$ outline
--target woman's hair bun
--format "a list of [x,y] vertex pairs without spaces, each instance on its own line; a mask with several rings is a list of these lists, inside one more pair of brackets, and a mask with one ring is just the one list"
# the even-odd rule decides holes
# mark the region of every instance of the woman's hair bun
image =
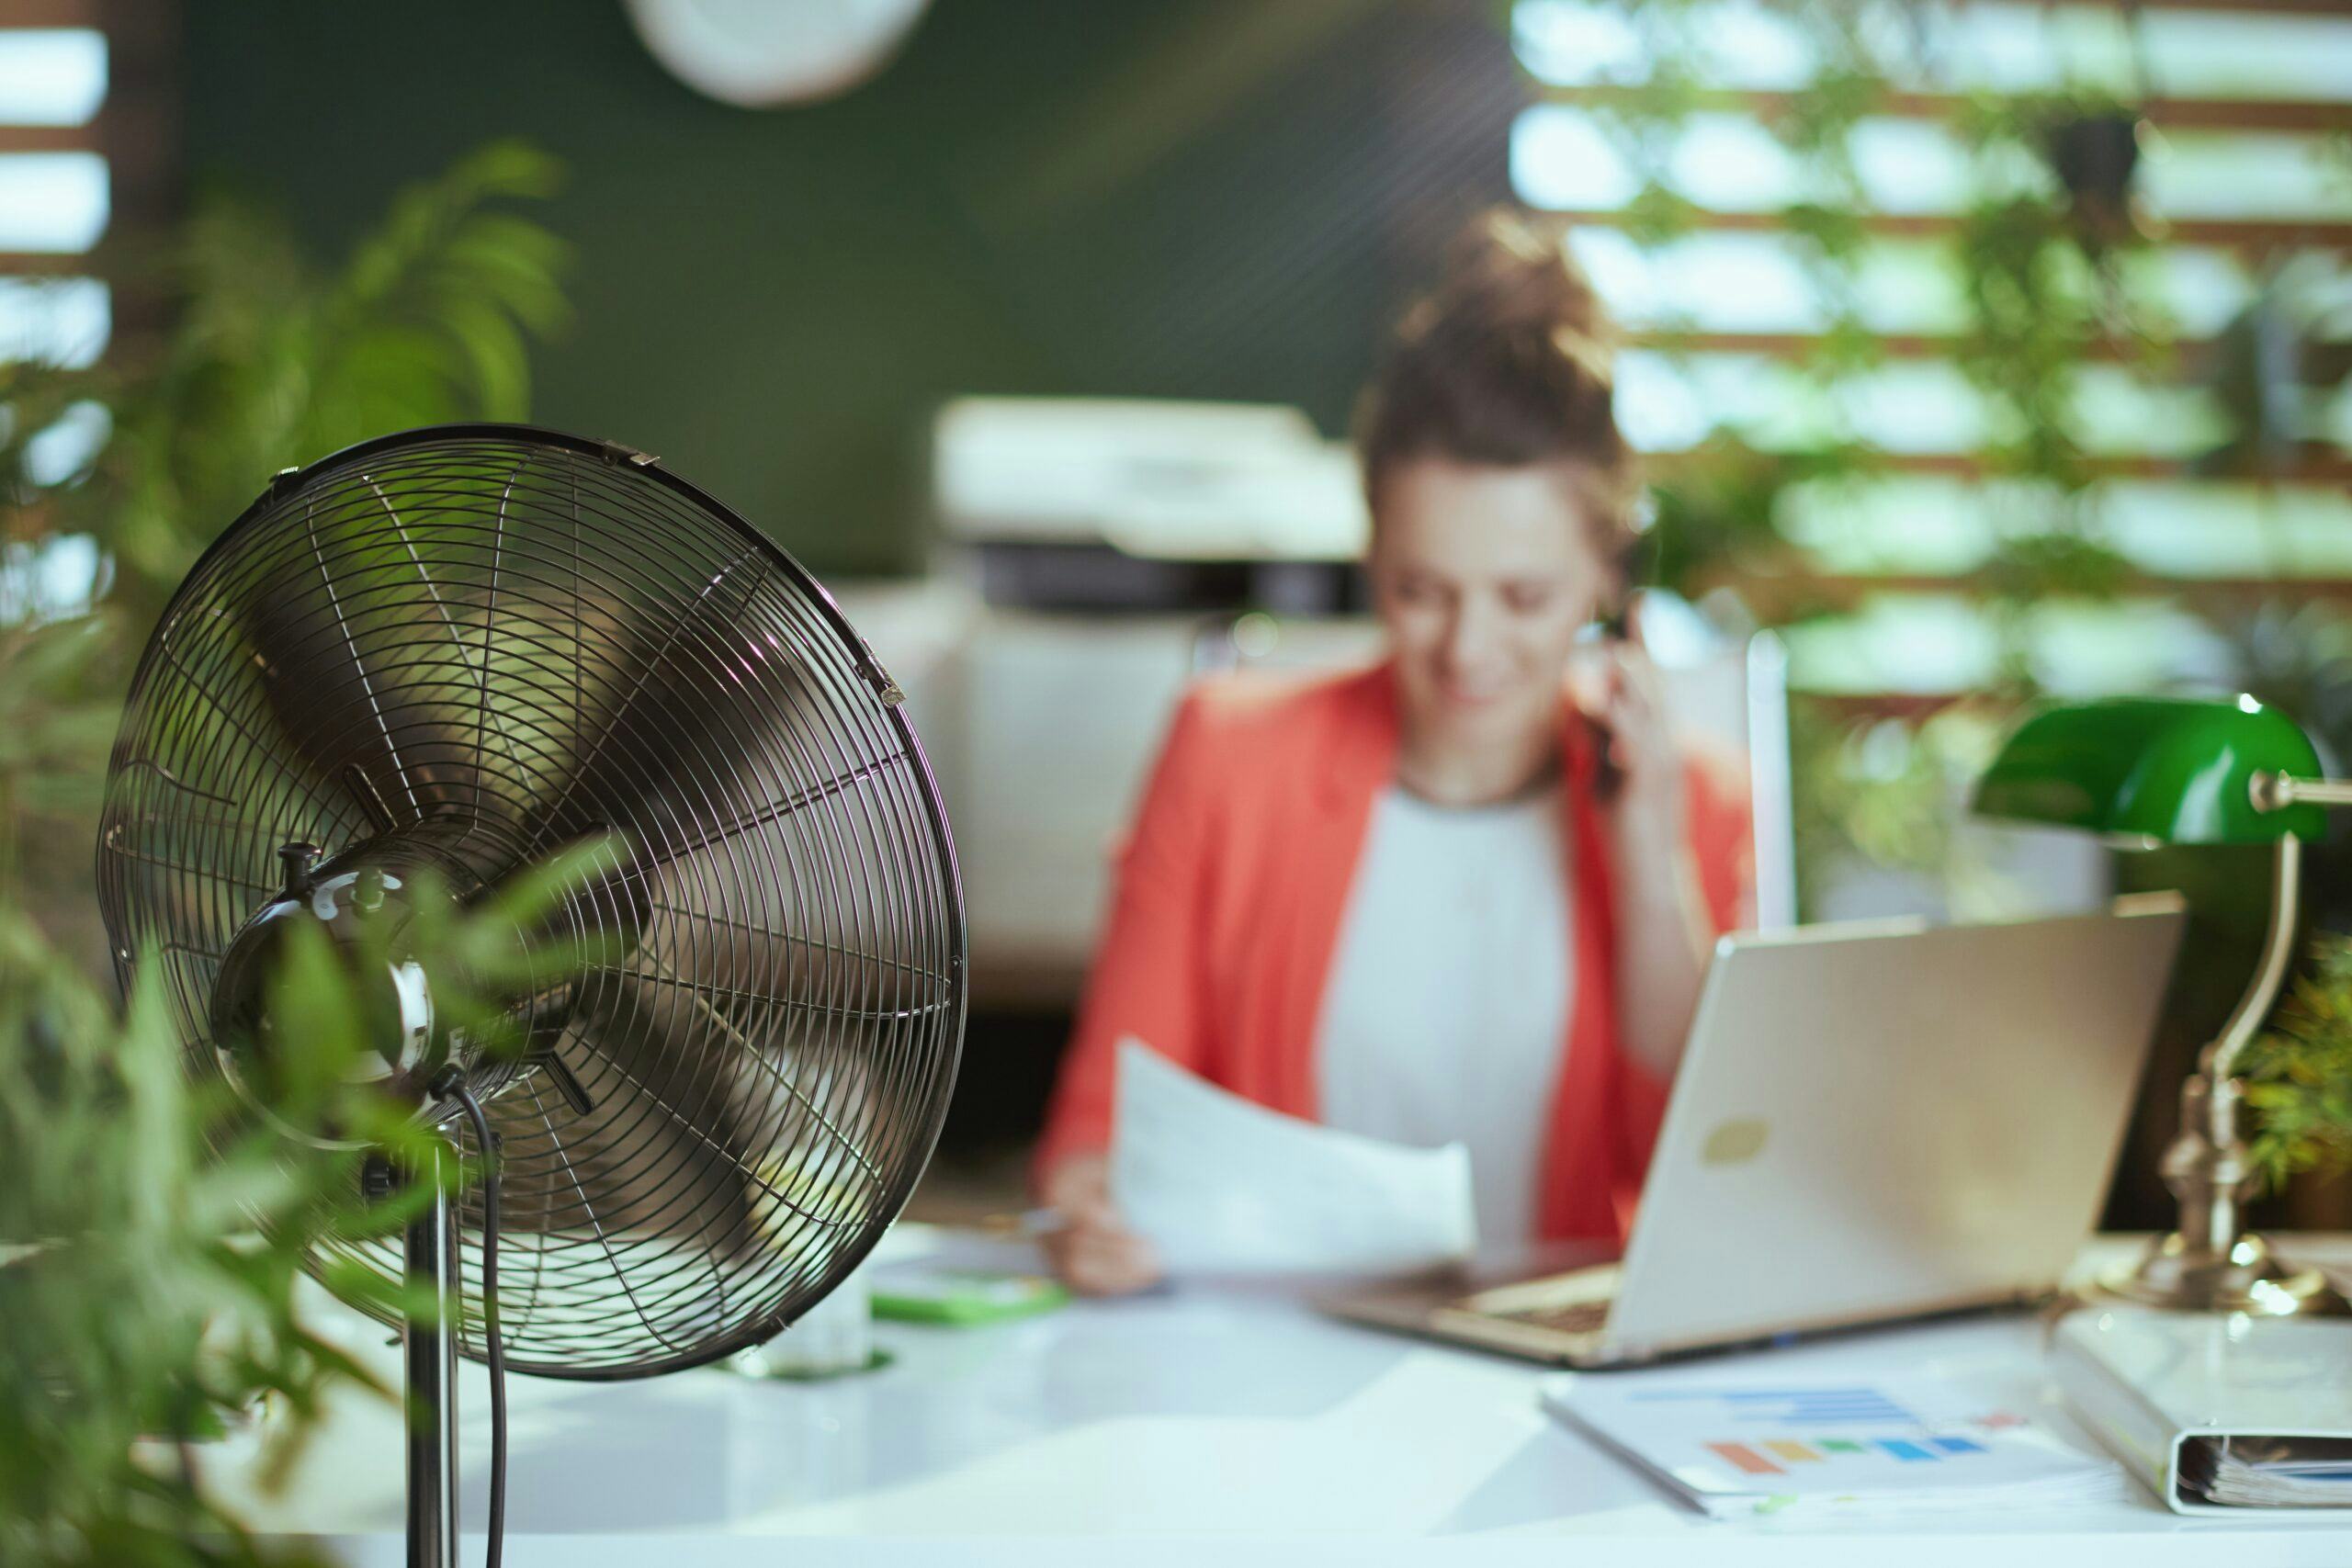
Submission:
[[1408,314],[1400,335],[1408,338],[1435,332],[1469,337],[1537,336],[1607,371],[1608,327],[1597,293],[1575,261],[1559,225],[1543,225],[1514,209],[1495,209],[1476,219],[1455,238],[1439,285]]
[[1377,515],[1380,481],[1399,462],[1423,457],[1509,467],[1563,461],[1581,468],[1603,521],[1623,525],[1638,491],[1633,461],[1614,419],[1611,333],[1599,298],[1566,245],[1565,227],[1507,207],[1480,213],[1457,237],[1437,286],[1409,308],[1358,412],[1357,437],[1367,489]]

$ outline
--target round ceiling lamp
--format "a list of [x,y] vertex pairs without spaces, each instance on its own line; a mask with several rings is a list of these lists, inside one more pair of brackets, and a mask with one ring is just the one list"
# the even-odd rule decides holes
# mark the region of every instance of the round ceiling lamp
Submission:
[[924,0],[625,0],[625,7],[639,36],[657,60],[677,78],[706,96],[741,107],[760,108],[819,101],[841,95],[876,75],[901,45],[926,6]]

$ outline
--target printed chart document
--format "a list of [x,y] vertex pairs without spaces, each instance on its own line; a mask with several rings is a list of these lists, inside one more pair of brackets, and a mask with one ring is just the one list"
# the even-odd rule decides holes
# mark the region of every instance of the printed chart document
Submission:
[[1322,1127],[1265,1109],[1201,1079],[1131,1038],[1118,1043],[1114,1139],[1110,1158],[1112,1194],[1127,1223],[1151,1242],[1167,1269],[1175,1274],[1391,1274],[1456,1261],[1474,1252],[1476,1239],[1469,1155],[1459,1143],[1434,1149],[1407,1147]]
[[2131,1484],[2117,1466],[2063,1441],[2029,1413],[1976,1399],[1962,1387],[1928,1377],[1866,1382],[1758,1380],[1651,1373],[1554,1380],[1543,1393],[1546,1406],[1690,1505],[1717,1518],[1761,1516],[1881,1517],[2018,1506],[2056,1507],[2117,1502],[2130,1495]]

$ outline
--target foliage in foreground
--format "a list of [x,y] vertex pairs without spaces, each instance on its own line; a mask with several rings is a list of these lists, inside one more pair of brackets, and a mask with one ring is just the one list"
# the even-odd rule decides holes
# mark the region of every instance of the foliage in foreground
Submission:
[[[280,217],[254,200],[212,194],[154,262],[176,324],[168,339],[83,370],[33,362],[0,366],[0,1562],[11,1568],[248,1568],[314,1562],[309,1554],[246,1537],[194,1484],[207,1441],[268,1411],[266,1475],[287,1472],[330,1395],[370,1385],[366,1372],[296,1317],[296,1280],[318,1236],[386,1235],[418,1195],[363,1207],[355,1151],[309,1145],[256,1124],[222,1083],[186,1073],[179,1020],[153,962],[121,1009],[93,980],[100,940],[90,870],[99,795],[123,684],[156,614],[195,555],[283,468],[400,425],[526,415],[528,338],[561,323],[563,243],[510,206],[549,192],[558,169],[528,146],[501,142],[399,194],[383,220],[337,261],[311,256]],[[277,1000],[304,1043],[300,1071],[273,1084],[273,1110],[300,1125],[333,1125],[398,1149],[429,1134],[343,1091],[356,1009],[344,967],[315,942],[297,949]],[[471,916],[428,922],[413,935],[434,955],[491,973],[516,919],[510,900],[496,929]],[[361,1269],[328,1264],[329,1287],[396,1308]]]

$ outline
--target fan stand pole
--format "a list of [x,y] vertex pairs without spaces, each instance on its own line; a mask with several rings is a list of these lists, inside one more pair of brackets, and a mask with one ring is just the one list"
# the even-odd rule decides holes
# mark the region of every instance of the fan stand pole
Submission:
[[430,1201],[407,1226],[404,1237],[406,1279],[413,1292],[434,1302],[429,1320],[413,1315],[403,1326],[406,1391],[410,1415],[406,1454],[408,1568],[458,1568],[458,1411],[457,1348],[460,1336],[461,1280],[452,1196],[436,1170],[429,1172]]

